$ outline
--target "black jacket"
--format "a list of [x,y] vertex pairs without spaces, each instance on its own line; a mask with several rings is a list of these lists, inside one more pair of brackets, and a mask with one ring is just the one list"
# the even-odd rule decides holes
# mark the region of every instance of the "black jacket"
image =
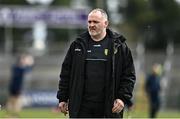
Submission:
[[[108,70],[105,75],[106,75],[106,86],[105,113],[105,117],[122,117],[122,112],[119,114],[112,113],[112,109],[113,105],[115,99],[122,99],[125,104],[129,102],[132,96],[132,94],[136,78],[135,75],[135,71],[132,57],[130,49],[127,46],[125,42],[125,38],[121,35],[111,31],[111,30],[107,29],[108,36],[110,37],[109,49],[110,51],[108,55],[107,70]],[[70,117],[76,117],[78,113],[80,107],[82,96],[84,84],[84,78],[85,74],[84,72],[85,66],[86,50],[88,42],[88,40],[90,36],[88,32],[86,30],[86,32],[80,35],[71,45],[66,56],[62,65],[62,69],[60,74],[59,89],[57,95],[58,100],[59,98],[59,102],[65,101],[66,103],[68,100],[69,112]]]

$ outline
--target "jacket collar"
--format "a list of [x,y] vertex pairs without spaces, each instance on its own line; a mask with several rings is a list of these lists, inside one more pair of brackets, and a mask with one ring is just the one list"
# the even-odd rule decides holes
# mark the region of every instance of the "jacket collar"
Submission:
[[[113,39],[115,43],[120,44],[126,40],[122,35],[116,32],[115,32],[108,28],[107,30],[106,30],[108,35],[110,39]],[[87,30],[81,34],[77,37],[77,40],[79,40],[83,42],[87,42],[87,39],[90,39],[90,35],[88,31]]]

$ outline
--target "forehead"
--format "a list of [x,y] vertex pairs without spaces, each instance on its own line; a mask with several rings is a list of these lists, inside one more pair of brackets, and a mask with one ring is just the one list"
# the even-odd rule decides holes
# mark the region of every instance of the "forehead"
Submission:
[[92,18],[99,19],[103,19],[102,14],[100,11],[93,11],[89,13],[88,18],[89,19],[94,19]]

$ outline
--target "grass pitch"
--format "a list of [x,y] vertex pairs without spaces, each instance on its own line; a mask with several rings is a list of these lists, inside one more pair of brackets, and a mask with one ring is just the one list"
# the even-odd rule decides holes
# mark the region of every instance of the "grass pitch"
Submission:
[[[55,110],[51,108],[26,108],[24,109],[23,109],[19,115],[20,118],[68,118],[68,116],[65,116],[61,113],[56,110]],[[125,111],[124,116],[124,118],[148,118],[148,113],[146,109],[142,110],[140,110],[135,108],[130,112]],[[176,111],[168,110],[170,111],[160,111],[158,115],[158,118],[180,118],[180,112]],[[3,108],[0,112],[0,118],[6,118],[10,117],[4,109]]]

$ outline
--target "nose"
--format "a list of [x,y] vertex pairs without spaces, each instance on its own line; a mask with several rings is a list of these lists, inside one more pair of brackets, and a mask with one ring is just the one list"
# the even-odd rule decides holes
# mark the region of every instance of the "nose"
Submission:
[[93,28],[94,24],[93,22],[89,22],[88,24],[91,28],[92,26]]

